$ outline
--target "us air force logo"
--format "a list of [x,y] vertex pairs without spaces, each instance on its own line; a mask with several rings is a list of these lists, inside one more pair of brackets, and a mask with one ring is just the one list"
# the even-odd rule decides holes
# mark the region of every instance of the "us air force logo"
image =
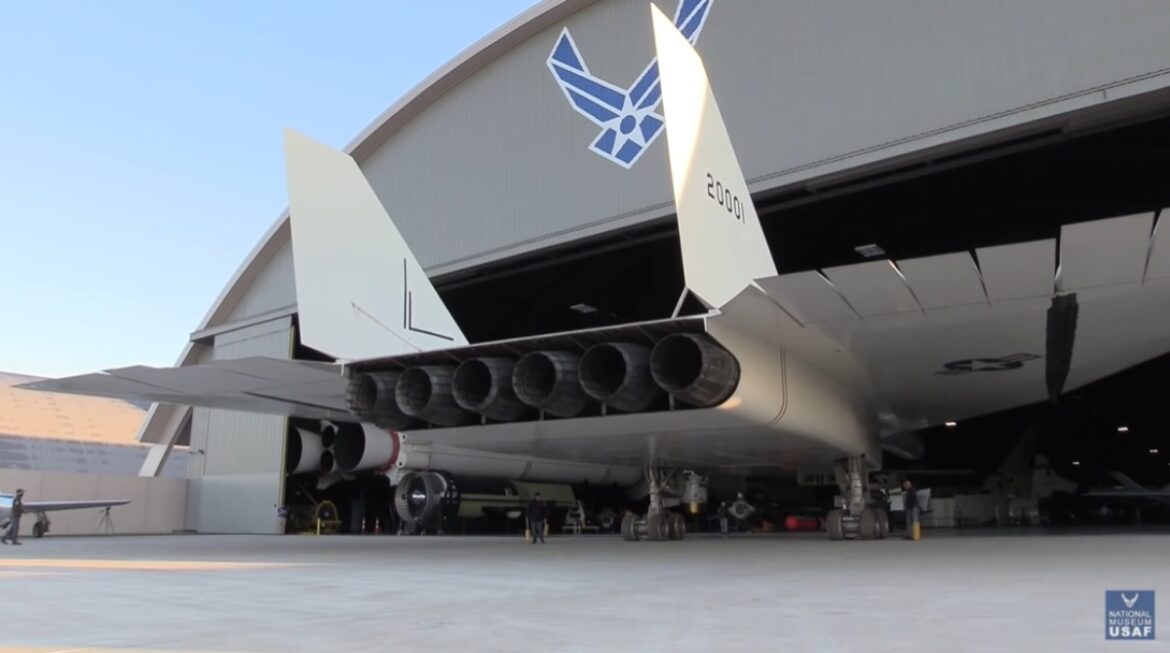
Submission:
[[[631,168],[661,133],[664,125],[663,117],[656,112],[661,100],[661,90],[657,59],[652,59],[629,88],[624,89],[591,74],[569,32],[565,27],[547,60],[547,65],[569,102],[576,111],[600,127],[601,131],[589,148],[597,154],[627,169]],[[701,32],[714,0],[680,0],[673,22],[693,46]]]
[[995,358],[978,358],[957,360],[943,364],[943,369],[936,373],[942,375],[959,375],[976,372],[989,372],[1015,370],[1023,367],[1026,362],[1041,358],[1038,354],[1018,353],[1012,355]]

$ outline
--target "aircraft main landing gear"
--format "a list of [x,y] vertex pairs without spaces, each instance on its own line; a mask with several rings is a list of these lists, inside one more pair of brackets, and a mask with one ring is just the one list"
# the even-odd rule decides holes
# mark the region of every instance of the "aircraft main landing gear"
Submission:
[[684,538],[686,529],[685,520],[681,513],[664,509],[662,493],[666,483],[658,470],[650,469],[647,476],[649,482],[650,502],[647,514],[641,518],[628,511],[624,516],[621,525],[622,538],[626,541],[635,541],[644,540],[655,541],[680,540]]
[[858,539],[886,539],[890,530],[888,513],[884,509],[868,506],[869,490],[868,475],[864,459],[858,458],[851,458],[838,463],[836,467],[837,484],[842,496],[845,497],[845,507],[830,510],[825,523],[831,540]]
[[36,520],[32,527],[32,536],[37,539],[41,538],[49,532],[51,523],[47,516],[42,512],[36,514]]

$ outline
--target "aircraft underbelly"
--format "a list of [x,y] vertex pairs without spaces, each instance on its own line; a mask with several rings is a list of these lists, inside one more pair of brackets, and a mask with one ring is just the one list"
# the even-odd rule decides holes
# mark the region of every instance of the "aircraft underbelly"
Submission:
[[641,466],[651,460],[664,464],[704,469],[725,468],[791,469],[823,467],[844,455],[836,445],[811,435],[790,431],[781,423],[753,424],[736,410],[716,408],[645,414],[548,420],[537,422],[486,425],[473,429],[462,428],[428,429],[408,432],[413,441],[423,441],[478,450],[612,465]]

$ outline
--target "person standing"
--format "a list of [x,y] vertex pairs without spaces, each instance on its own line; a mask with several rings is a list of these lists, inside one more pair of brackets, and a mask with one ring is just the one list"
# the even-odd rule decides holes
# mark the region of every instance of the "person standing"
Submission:
[[17,489],[10,510],[10,520],[8,528],[2,538],[0,538],[0,543],[8,544],[10,540],[13,545],[20,545],[19,538],[20,519],[23,513],[23,489]]
[[917,493],[913,485],[909,480],[905,480],[902,485],[903,489],[903,504],[905,515],[907,533],[904,539],[911,540],[915,539],[915,526],[918,522],[919,516],[919,509]]
[[545,522],[547,515],[547,506],[541,499],[540,492],[535,492],[527,508],[527,519],[532,535],[531,543],[534,544],[539,540],[541,543],[545,543],[544,530]]
[[719,521],[721,534],[725,537],[728,533],[728,526],[729,512],[726,500],[721,502],[717,510],[717,514]]

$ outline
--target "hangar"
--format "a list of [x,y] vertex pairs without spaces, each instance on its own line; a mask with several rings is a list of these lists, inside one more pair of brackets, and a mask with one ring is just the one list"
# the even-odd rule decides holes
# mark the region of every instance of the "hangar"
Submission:
[[[1057,236],[1062,225],[1156,211],[1170,204],[1162,171],[1170,169],[1170,51],[1165,46],[1170,10],[1158,2],[1133,3],[1123,12],[1088,1],[1034,0],[992,6],[949,0],[924,5],[902,0],[881,4],[712,0],[697,38],[778,266],[784,273],[862,261],[868,244],[898,259]],[[567,33],[592,74],[630,92],[655,55],[644,3],[611,0],[547,0],[471,46],[389,108],[347,146],[450,308],[473,341],[668,317],[683,287],[664,141],[657,132],[627,149],[571,105],[550,70],[550,59]],[[139,436],[155,446],[142,474],[156,474],[173,444],[190,444],[187,526],[202,532],[278,532],[274,506],[285,502],[286,418],[221,410],[154,405]],[[300,344],[287,212],[261,239],[188,339],[178,362],[183,365],[251,356],[321,358]]]

